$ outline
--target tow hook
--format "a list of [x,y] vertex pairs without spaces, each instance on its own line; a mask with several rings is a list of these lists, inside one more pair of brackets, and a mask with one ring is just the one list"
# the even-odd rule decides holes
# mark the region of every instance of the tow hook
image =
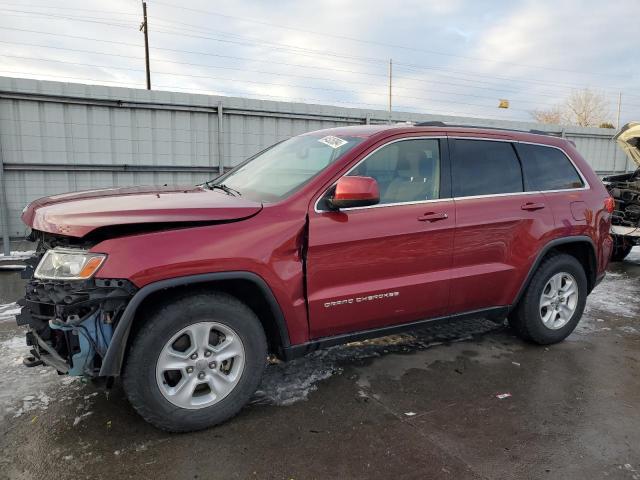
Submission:
[[39,359],[34,356],[23,357],[23,365],[30,368],[39,366],[44,364],[42,360]]

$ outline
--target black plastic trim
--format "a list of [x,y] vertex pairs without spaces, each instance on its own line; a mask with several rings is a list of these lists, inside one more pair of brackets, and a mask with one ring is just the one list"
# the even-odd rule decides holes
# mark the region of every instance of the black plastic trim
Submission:
[[418,328],[435,323],[459,320],[469,318],[483,318],[481,317],[505,318],[510,308],[509,306],[499,306],[490,308],[477,310],[446,316],[432,318],[396,325],[392,325],[374,329],[354,332],[328,337],[324,337],[301,344],[291,346],[284,349],[284,356],[286,360],[290,360],[301,357],[313,351],[320,349],[356,341],[380,337]]
[[181,286],[215,281],[234,280],[246,280],[255,284],[263,293],[270,307],[276,321],[280,337],[280,341],[283,349],[289,348],[290,344],[287,326],[281,309],[272,292],[263,279],[254,273],[242,271],[233,271],[178,277],[160,281],[149,284],[140,289],[131,299],[121,317],[116,327],[108,349],[103,360],[99,376],[117,376],[121,373],[127,341],[136,311],[147,296],[160,290]]
[[[596,250],[595,245],[591,237],[587,236],[569,236],[549,241],[543,248],[542,248],[532,265],[512,305],[512,308],[516,306],[524,293],[529,284],[532,277],[546,254],[553,248],[557,246],[566,244],[587,242],[591,246],[595,259],[596,255]],[[592,287],[596,286],[595,269],[593,273],[593,278],[589,279]]]

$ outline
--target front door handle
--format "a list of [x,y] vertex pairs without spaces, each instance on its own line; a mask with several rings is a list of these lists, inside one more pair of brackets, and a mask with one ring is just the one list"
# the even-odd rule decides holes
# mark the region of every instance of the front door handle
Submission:
[[537,203],[529,202],[522,205],[521,204],[521,208],[522,210],[533,211],[542,209],[546,208],[544,203]]
[[418,221],[433,222],[447,219],[448,217],[449,216],[445,213],[441,213],[429,212],[423,215],[418,217]]

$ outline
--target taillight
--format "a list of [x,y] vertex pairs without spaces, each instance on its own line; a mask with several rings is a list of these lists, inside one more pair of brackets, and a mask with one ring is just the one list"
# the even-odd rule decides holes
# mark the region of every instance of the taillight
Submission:
[[609,197],[605,199],[604,206],[607,212],[612,214],[615,208],[615,201],[613,197],[609,196]]

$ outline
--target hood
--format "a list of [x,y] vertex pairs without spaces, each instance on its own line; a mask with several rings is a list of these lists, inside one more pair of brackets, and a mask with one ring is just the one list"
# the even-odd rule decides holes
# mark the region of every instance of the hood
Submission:
[[201,187],[163,186],[165,187],[139,187],[93,190],[50,196],[33,201],[24,209],[22,217],[25,224],[36,230],[75,237],[82,237],[101,227],[113,226],[155,224],[171,224],[174,228],[184,224],[231,221],[244,219],[254,215],[262,209],[261,203],[232,196],[218,190],[208,190]]
[[640,122],[631,122],[624,125],[620,131],[614,137],[618,144],[627,155],[636,165],[640,167]]

